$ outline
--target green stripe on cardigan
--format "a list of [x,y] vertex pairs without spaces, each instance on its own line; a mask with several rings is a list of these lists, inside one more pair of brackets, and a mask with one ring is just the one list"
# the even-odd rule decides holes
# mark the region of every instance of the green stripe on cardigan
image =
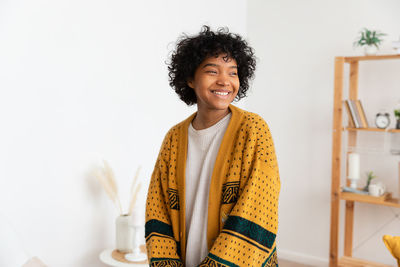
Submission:
[[229,216],[223,228],[229,230],[239,233],[244,236],[270,249],[274,243],[276,236],[277,235],[265,229],[259,225],[253,222],[238,216]]

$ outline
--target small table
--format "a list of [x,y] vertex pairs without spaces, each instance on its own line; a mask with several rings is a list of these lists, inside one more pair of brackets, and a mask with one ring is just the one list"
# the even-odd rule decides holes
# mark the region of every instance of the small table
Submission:
[[[147,259],[146,261],[136,262],[131,262],[125,259],[125,253],[120,252],[114,249],[105,249],[100,253],[99,257],[102,262],[110,266],[119,267],[148,267],[149,265]],[[146,250],[144,245],[140,246],[142,252],[146,253]]]

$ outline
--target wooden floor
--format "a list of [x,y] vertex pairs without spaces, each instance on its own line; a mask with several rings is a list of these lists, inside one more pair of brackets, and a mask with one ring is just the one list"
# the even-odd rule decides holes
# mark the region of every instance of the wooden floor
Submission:
[[306,265],[298,263],[285,260],[281,259],[278,259],[278,261],[279,267],[313,267],[309,265]]

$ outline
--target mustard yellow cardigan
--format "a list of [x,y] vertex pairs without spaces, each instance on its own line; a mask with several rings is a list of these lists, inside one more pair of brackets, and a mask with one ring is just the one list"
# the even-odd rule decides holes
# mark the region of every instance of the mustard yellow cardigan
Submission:
[[[280,182],[278,168],[273,143],[269,129],[264,120],[258,115],[230,105],[232,116],[220,146],[212,175],[209,194],[207,236],[209,254],[199,266],[278,266],[275,242],[278,224],[278,200],[280,188]],[[145,230],[146,244],[150,266],[184,266],[186,245],[185,226],[185,168],[187,153],[188,127],[196,113],[185,120],[171,128],[166,135],[160,150],[151,179],[149,187],[146,208],[146,221]]]

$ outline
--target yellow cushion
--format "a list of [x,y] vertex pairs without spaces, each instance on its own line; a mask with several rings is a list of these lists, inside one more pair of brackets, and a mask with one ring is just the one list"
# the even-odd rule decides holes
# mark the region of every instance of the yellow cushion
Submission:
[[400,236],[396,236],[384,235],[383,237],[383,241],[390,252],[393,256],[394,257],[397,259],[398,265],[400,267]]

